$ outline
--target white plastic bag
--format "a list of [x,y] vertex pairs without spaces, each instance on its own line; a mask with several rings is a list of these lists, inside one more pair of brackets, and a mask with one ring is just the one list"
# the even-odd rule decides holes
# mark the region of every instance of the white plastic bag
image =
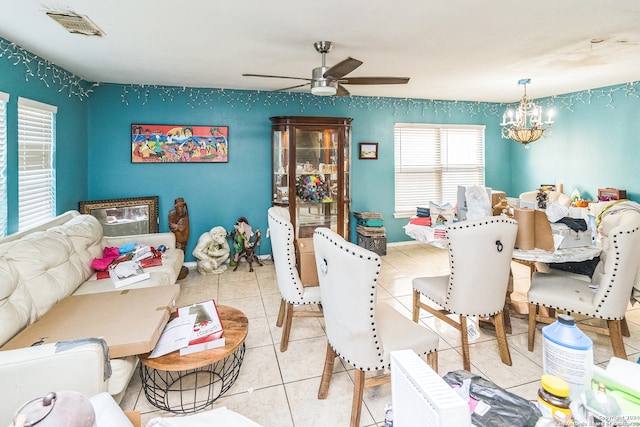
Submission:
[[467,207],[467,220],[477,220],[488,216],[492,216],[493,211],[492,209],[491,202],[487,193],[487,189],[483,186],[466,186],[465,195]]

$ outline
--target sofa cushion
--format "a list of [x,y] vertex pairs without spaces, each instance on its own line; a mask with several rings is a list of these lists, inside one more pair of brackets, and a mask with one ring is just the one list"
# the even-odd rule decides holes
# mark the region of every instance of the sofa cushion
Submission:
[[90,215],[81,215],[73,218],[63,225],[50,228],[47,232],[52,233],[60,233],[68,237],[73,247],[74,251],[72,262],[82,271],[82,281],[88,279],[94,272],[90,265],[92,260],[102,256],[103,249],[102,244],[103,235],[102,227],[97,219]]
[[39,232],[22,238],[13,245],[11,250],[2,256],[18,271],[18,287],[24,287],[31,297],[38,317],[47,312],[53,305],[72,293],[84,281],[82,269],[78,264],[79,260],[74,256],[75,252],[69,238],[59,233]]
[[37,318],[35,306],[26,288],[19,286],[19,276],[18,272],[12,264],[4,258],[0,258],[0,326],[0,347],[8,341],[16,334],[32,322]]
[[[179,249],[168,249],[163,255],[161,266],[148,267],[143,270],[149,272],[151,277],[148,279],[137,282],[120,289],[132,289],[150,287],[154,286],[176,284],[177,276],[183,263],[183,251]],[[97,279],[95,271],[73,294],[78,295],[102,292],[108,292],[117,290],[110,279]]]
[[[96,274],[82,284],[72,295],[81,295],[124,290],[131,289],[146,288],[150,287],[174,284],[176,282],[170,282],[170,276],[164,272],[150,272],[150,278],[119,288],[115,288],[114,284],[109,278],[101,279],[97,279]],[[145,269],[146,272],[151,269]]]
[[115,396],[125,391],[131,378],[136,366],[137,366],[138,360],[137,356],[130,356],[126,357],[120,358],[110,360],[112,372],[108,385],[108,393]]

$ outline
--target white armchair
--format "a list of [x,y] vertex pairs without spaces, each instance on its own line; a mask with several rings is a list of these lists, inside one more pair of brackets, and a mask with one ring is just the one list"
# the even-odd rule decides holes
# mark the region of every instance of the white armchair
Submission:
[[322,317],[322,311],[294,309],[298,306],[320,305],[321,301],[320,290],[318,286],[304,287],[301,281],[296,266],[296,257],[294,244],[295,234],[289,218],[289,211],[281,207],[273,207],[268,209],[268,218],[269,230],[277,280],[282,299],[276,325],[283,328],[280,349],[281,353],[287,350],[293,317]]
[[[447,227],[450,274],[446,275],[414,278],[412,283],[413,287],[413,321],[418,322],[421,308],[457,329],[461,336],[463,356],[463,368],[470,371],[470,359],[467,329],[467,317],[488,317],[495,326],[497,341],[502,362],[508,366],[512,364],[505,331],[503,314],[513,252],[517,231],[517,221],[504,217],[487,217],[481,220],[460,222]],[[422,294],[441,309],[420,300]],[[453,314],[460,316],[458,323],[446,315]]]
[[327,397],[336,355],[356,368],[350,427],[359,427],[364,387],[379,385],[390,380],[389,376],[365,378],[365,372],[382,370],[390,366],[390,351],[409,349],[421,356],[427,355],[427,361],[437,372],[437,358],[438,336],[432,331],[411,321],[385,302],[378,302],[376,296],[381,264],[380,257],[373,252],[346,241],[336,233],[326,228],[316,228],[314,235],[314,247],[324,311],[325,324],[328,343],[324,368],[318,395],[319,400]]
[[16,410],[27,401],[43,396],[52,391],[67,390],[80,392],[86,396],[92,396],[99,393],[108,391],[111,369],[108,353],[108,349],[104,340],[95,338],[60,342],[11,350],[0,351],[0,421],[0,427],[9,425]]
[[603,217],[600,228],[602,251],[599,262],[591,279],[586,276],[551,270],[547,273],[538,272],[534,273],[528,293],[529,307],[528,346],[529,351],[533,351],[535,338],[536,322],[550,323],[556,320],[555,317],[546,317],[538,313],[538,308],[542,306],[603,320],[608,324],[605,328],[579,323],[581,328],[610,336],[614,356],[627,359],[622,336],[624,332],[628,337],[628,329],[623,321],[628,304],[633,297],[634,287],[640,290],[640,211],[632,209],[621,209],[616,212]]

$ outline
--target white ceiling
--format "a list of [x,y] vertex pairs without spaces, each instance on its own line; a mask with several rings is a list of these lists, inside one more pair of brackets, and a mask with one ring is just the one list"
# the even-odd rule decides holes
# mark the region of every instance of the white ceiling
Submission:
[[[640,80],[640,0],[542,0],[527,2],[512,0],[328,0],[313,3],[306,0],[92,0],[0,0],[0,35],[89,81],[104,83],[125,83],[258,90],[275,90],[295,84],[295,80],[242,77],[242,72],[311,78],[311,70],[321,65],[321,57],[312,46],[315,41],[327,40],[335,42],[334,50],[326,56],[329,67],[351,55],[365,63],[348,76],[395,76],[412,78],[407,85],[367,86],[347,86],[352,95],[501,102],[514,102],[522,96],[522,88],[516,84],[519,78],[532,78],[527,93],[536,98]],[[44,14],[49,10],[70,11],[87,16],[106,33],[102,38],[70,34]]]

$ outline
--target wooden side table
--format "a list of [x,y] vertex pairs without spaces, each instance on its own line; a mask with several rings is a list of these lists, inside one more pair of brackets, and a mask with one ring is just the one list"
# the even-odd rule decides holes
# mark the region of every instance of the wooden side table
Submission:
[[248,333],[248,318],[239,310],[228,306],[218,305],[219,314],[224,328],[226,346],[182,356],[176,351],[157,358],[148,358],[149,353],[138,356],[141,362],[140,371],[143,389],[148,401],[154,406],[162,410],[177,413],[192,413],[206,408],[226,392],[235,382],[239,374],[245,351],[245,340]]

